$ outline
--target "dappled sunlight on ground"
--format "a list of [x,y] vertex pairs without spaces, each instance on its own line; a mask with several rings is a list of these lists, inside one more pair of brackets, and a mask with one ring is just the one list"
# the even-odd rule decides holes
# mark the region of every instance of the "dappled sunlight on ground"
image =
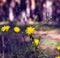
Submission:
[[44,49],[50,48],[54,50],[55,49],[58,42],[60,42],[60,34],[57,32],[60,30],[52,30],[46,31],[48,30],[42,31],[44,30],[40,31],[35,31],[34,34],[35,35],[37,36],[35,37],[40,36],[42,37],[41,41],[40,46]]

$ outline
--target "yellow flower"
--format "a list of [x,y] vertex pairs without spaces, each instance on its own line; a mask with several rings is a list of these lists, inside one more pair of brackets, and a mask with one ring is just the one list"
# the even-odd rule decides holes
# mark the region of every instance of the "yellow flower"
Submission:
[[54,58],[60,58],[60,55],[59,55]]
[[60,50],[60,46],[57,46],[57,50]]
[[39,39],[34,39],[34,41],[32,42],[34,45],[38,45],[40,43]]
[[20,28],[18,27],[14,27],[14,32],[18,33],[19,31],[20,33]]
[[28,35],[30,35],[34,33],[35,29],[35,27],[34,29],[31,25],[30,27],[27,27],[25,31]]
[[10,26],[7,26],[5,28],[7,32],[10,28]]
[[9,25],[5,26],[5,24],[1,29],[2,32],[9,31],[10,26]]
[[5,31],[5,27],[4,25],[1,29],[2,33],[3,32]]

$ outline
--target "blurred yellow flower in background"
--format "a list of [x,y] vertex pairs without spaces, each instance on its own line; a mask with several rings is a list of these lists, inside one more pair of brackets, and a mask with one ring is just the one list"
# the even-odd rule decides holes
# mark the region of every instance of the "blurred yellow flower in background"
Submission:
[[54,58],[60,58],[60,55],[59,55]]
[[34,33],[35,29],[34,27],[30,26],[31,27],[27,27],[25,31],[28,35],[30,35]]
[[57,50],[60,50],[60,44],[58,47],[57,45]]
[[2,32],[9,31],[10,26],[9,25],[5,26],[5,24],[1,29]]
[[4,25],[1,29],[2,33],[3,32],[5,31],[5,27]]
[[37,45],[41,42],[40,41],[39,39],[34,39],[35,40],[31,43],[35,44],[33,45]]
[[10,28],[11,27],[7,25],[5,28],[7,32]]
[[20,33],[20,28],[18,27],[14,27],[14,32],[18,33],[19,31]]

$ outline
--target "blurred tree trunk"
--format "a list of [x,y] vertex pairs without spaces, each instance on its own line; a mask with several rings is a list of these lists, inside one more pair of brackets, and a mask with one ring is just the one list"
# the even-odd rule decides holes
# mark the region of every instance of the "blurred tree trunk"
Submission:
[[42,21],[43,20],[42,17],[43,5],[43,1],[41,0],[35,0],[36,6],[36,7],[35,11],[38,16],[38,21]]

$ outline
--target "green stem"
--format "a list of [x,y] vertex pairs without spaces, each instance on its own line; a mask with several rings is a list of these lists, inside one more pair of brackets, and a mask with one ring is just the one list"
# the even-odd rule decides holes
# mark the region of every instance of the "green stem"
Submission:
[[39,49],[43,54],[44,56],[48,57],[48,54],[47,56],[41,48]]

